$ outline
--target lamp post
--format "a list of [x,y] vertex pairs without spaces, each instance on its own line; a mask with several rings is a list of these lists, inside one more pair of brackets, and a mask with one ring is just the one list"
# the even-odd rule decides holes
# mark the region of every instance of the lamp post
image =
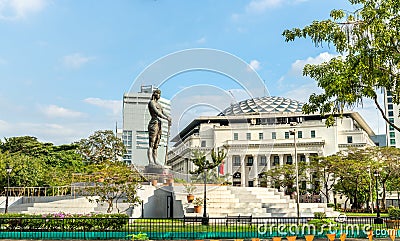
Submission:
[[11,171],[12,173],[12,169],[7,163],[6,170],[5,168],[7,175],[7,185],[6,196],[5,209],[5,213],[8,213],[8,209],[9,197],[8,192],[9,194],[9,189],[10,185],[9,178]]
[[381,218],[380,217],[379,199],[378,196],[378,183],[379,173],[376,169],[374,172],[374,173],[376,188],[376,200],[377,212],[377,216],[374,220],[374,223],[377,224],[381,224],[383,223],[383,219]]
[[203,214],[202,223],[203,225],[207,225],[209,224],[209,220],[207,216],[207,200],[206,202],[207,198],[206,189],[208,188],[206,187],[207,181],[207,171],[204,167],[204,197],[203,203],[204,202]]
[[[298,226],[300,221],[300,217],[299,196],[299,171],[297,157],[297,151],[296,134],[297,132],[295,128],[291,131],[290,130],[290,134],[294,136],[294,158],[295,166],[296,184],[296,202],[297,216],[297,220]],[[293,122],[289,124],[291,125],[289,126],[295,126],[298,124]]]

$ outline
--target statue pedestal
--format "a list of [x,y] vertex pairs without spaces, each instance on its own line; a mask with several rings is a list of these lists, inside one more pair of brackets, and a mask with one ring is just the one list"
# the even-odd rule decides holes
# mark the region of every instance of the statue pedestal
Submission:
[[144,173],[149,174],[165,175],[169,175],[170,173],[170,167],[166,166],[152,165],[146,165],[145,168]]
[[[174,185],[173,184],[173,179],[171,175],[171,169],[169,166],[153,165],[149,165],[145,166],[144,174],[151,180],[148,181],[152,181],[157,180],[157,182],[163,184],[167,184],[170,186]],[[155,186],[154,183],[153,186]]]

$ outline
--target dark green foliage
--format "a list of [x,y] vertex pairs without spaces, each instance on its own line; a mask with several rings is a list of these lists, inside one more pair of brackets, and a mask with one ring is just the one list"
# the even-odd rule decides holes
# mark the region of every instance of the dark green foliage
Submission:
[[390,207],[388,210],[389,217],[392,219],[400,220],[400,208],[398,208]]
[[101,231],[110,230],[119,230],[128,223],[129,217],[125,214],[99,214],[79,215],[75,215],[60,213],[55,214],[41,215],[15,214],[0,214],[0,228],[10,230],[17,230],[21,229],[34,231],[35,230],[60,231],[65,231],[69,230],[73,231],[78,230],[83,230],[87,231],[92,230],[97,230]]
[[398,0],[387,0],[383,1],[369,0],[349,0],[356,10],[354,12],[342,10],[332,10],[329,19],[318,21],[314,21],[309,25],[303,28],[294,28],[283,32],[286,41],[293,41],[298,38],[309,38],[318,47],[323,45],[334,46],[337,52],[342,55],[332,58],[330,61],[315,65],[306,65],[303,70],[303,75],[313,78],[324,91],[322,94],[312,94],[309,99],[309,103],[304,105],[303,110],[306,114],[318,112],[322,115],[327,115],[326,125],[331,126],[335,123],[334,116],[342,114],[344,110],[363,104],[363,98],[373,100],[385,121],[399,131],[399,127],[390,122],[378,100],[378,94],[383,88],[392,93],[394,103],[400,104],[400,75],[398,70],[400,66],[400,50],[399,46],[400,36],[400,20],[399,16],[400,6]]

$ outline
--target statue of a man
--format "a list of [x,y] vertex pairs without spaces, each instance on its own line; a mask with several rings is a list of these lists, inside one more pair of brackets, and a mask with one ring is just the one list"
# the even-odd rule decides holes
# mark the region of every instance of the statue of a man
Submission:
[[167,120],[170,127],[171,123],[171,117],[166,114],[163,110],[161,105],[158,101],[161,95],[161,91],[157,89],[158,90],[154,90],[150,101],[148,104],[148,108],[151,116],[151,120],[149,122],[148,126],[149,138],[149,142],[148,157],[150,165],[157,165],[157,151],[158,147],[161,137],[162,132],[161,125],[161,119]]

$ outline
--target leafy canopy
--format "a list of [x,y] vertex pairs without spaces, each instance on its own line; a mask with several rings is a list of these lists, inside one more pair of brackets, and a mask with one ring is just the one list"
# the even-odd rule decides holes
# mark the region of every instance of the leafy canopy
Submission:
[[400,132],[400,127],[391,123],[384,110],[378,102],[377,93],[382,88],[391,93],[393,97],[393,103],[400,104],[400,67],[399,63],[400,59],[400,4],[398,0],[348,0],[352,4],[359,8],[355,12],[350,12],[343,10],[332,10],[329,19],[321,21],[314,21],[303,29],[295,28],[283,32],[286,41],[293,41],[297,38],[310,38],[317,47],[324,44],[333,45],[341,55],[333,58],[329,61],[318,65],[306,65],[303,70],[303,75],[313,78],[324,91],[322,94],[312,94],[309,98],[309,103],[303,106],[303,110],[306,114],[318,112],[323,115],[328,115],[327,126],[334,125],[334,115],[343,113],[344,109],[363,104],[363,98],[368,98],[373,100],[385,121]]
[[86,139],[82,139],[74,144],[78,145],[78,153],[82,155],[89,163],[101,163],[105,161],[115,161],[126,153],[126,149],[123,143],[120,138],[116,137],[113,132],[114,131],[108,130],[101,130],[97,131]]

